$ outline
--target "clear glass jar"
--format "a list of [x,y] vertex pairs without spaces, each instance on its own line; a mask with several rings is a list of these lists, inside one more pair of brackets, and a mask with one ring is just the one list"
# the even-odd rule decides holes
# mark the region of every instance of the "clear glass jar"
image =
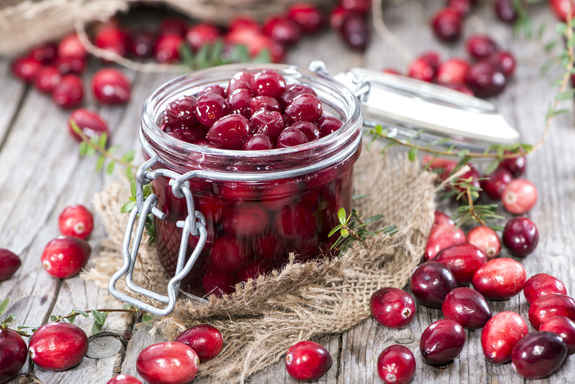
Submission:
[[[362,120],[359,103],[354,95],[338,82],[291,65],[234,65],[215,68],[179,77],[163,85],[152,94],[145,104],[140,132],[140,139],[145,159],[156,156],[158,160],[152,169],[164,168],[179,174],[201,169],[202,176],[189,180],[195,208],[206,217],[207,241],[201,254],[180,286],[182,290],[200,296],[212,293],[230,292],[236,283],[280,267],[288,261],[288,256],[292,251],[298,260],[308,260],[313,257],[329,257],[331,240],[327,234],[337,223],[337,208],[344,207],[348,213],[351,207],[353,166],[360,152]],[[176,139],[163,132],[158,123],[169,103],[185,95],[194,95],[207,86],[217,84],[225,86],[232,75],[241,70],[255,70],[264,68],[273,69],[285,77],[287,83],[301,83],[314,88],[323,103],[325,112],[342,120],[344,124],[339,130],[321,139],[294,147],[259,151],[243,151],[219,149],[187,143]],[[153,179],[152,188],[158,199],[157,207],[167,215],[164,219],[155,218],[157,251],[164,267],[171,276],[175,272],[182,229],[175,225],[178,220],[184,220],[188,212],[185,199],[174,196],[168,177],[161,176]],[[197,242],[197,237],[190,236],[188,256]]]

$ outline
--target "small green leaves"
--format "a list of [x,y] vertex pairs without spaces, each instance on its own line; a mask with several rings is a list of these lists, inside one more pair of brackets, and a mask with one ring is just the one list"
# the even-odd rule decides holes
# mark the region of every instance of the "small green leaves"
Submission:
[[408,157],[409,161],[414,162],[416,160],[417,156],[417,148],[411,147],[408,152]]
[[5,298],[0,304],[0,316],[2,316],[5,312],[8,306],[9,302],[9,298]]
[[194,54],[187,43],[182,43],[179,49],[182,64],[193,70],[197,70],[226,64],[251,62],[258,63],[269,63],[271,60],[269,50],[263,50],[256,56],[252,59],[246,46],[242,45],[235,45],[227,52],[224,51],[224,42],[218,39],[216,42],[204,45]]
[[394,234],[396,230],[395,226],[387,226],[375,231],[369,230],[369,227],[379,222],[383,219],[383,215],[377,215],[366,218],[365,220],[361,219],[356,210],[353,210],[348,216],[344,208],[340,208],[337,213],[339,224],[332,229],[327,236],[331,237],[338,233],[339,233],[338,239],[332,244],[331,249],[344,250],[348,248],[355,241],[363,241],[369,237],[373,236],[379,233],[384,233],[390,235]]
[[338,210],[338,219],[340,223],[340,224],[345,225],[347,222],[347,218],[345,208],[344,209],[343,207]]
[[91,313],[94,320],[93,326],[92,329],[92,333],[95,334],[101,331],[103,328],[105,324],[106,320],[108,316],[108,313],[99,311],[97,310],[92,310]]

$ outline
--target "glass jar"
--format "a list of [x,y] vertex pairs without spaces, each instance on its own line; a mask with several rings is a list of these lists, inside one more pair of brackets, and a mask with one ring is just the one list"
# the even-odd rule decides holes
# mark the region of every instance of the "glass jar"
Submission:
[[[294,254],[297,260],[305,261],[318,257],[329,257],[331,244],[334,239],[328,237],[330,230],[337,225],[337,210],[342,207],[348,212],[351,208],[353,167],[360,151],[362,120],[358,99],[345,87],[332,79],[293,66],[264,64],[266,65],[234,65],[215,68],[179,77],[165,84],[154,92],[145,104],[140,132],[140,139],[145,159],[155,158],[151,170],[161,169],[170,171],[152,179],[152,189],[157,198],[156,208],[165,214],[154,216],[156,235],[155,242],[161,263],[170,277],[176,273],[183,229],[183,224],[190,210],[184,195],[175,196],[173,174],[183,175],[191,172],[195,175],[187,180],[193,199],[193,208],[203,214],[207,233],[205,245],[181,284],[180,289],[197,296],[232,292],[234,284],[278,268],[287,263],[290,252]],[[313,88],[323,103],[324,113],[338,118],[345,123],[339,130],[325,137],[299,146],[261,151],[241,151],[220,149],[187,143],[176,139],[163,132],[158,124],[164,111],[171,102],[183,96],[196,94],[209,85],[225,85],[236,72],[243,70],[256,70],[265,68],[274,70],[283,75],[287,83],[300,83]],[[198,242],[198,236],[190,235],[185,253],[191,255]]]

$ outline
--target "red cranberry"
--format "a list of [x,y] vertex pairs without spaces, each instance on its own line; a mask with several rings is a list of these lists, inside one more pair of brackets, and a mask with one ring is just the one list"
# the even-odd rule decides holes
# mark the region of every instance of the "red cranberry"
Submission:
[[531,303],[529,310],[529,320],[535,329],[539,329],[540,325],[547,321],[551,318],[557,316],[564,316],[574,321],[575,321],[575,300],[569,296],[558,294],[553,294],[540,297]]
[[62,78],[59,84],[56,85],[52,93],[52,99],[57,105],[63,108],[74,108],[81,104],[84,96],[83,85],[81,78],[75,75],[67,75]]
[[449,363],[459,355],[465,343],[466,339],[465,331],[461,325],[452,320],[444,319],[435,322],[425,329],[421,336],[420,343],[420,349],[424,360],[427,364],[434,365],[443,365]]
[[51,275],[57,278],[67,278],[78,274],[85,265],[91,253],[91,249],[88,243],[83,240],[74,237],[60,236],[48,242],[43,252],[41,259],[43,268]]
[[28,57],[30,57],[44,65],[50,65],[54,64],[55,60],[57,59],[58,53],[58,45],[52,42],[48,42],[39,45],[31,49],[29,53],[28,52]]
[[286,45],[296,44],[300,39],[301,35],[299,26],[294,22],[286,17],[277,16],[273,16],[264,23],[262,30],[264,34],[281,44]]
[[195,113],[197,120],[204,126],[209,128],[218,120],[226,115],[227,111],[227,106],[224,98],[218,94],[214,93],[205,93],[199,97],[196,104]]
[[418,267],[411,276],[410,284],[411,290],[419,302],[427,307],[440,308],[447,294],[456,287],[456,281],[449,269],[442,264],[437,262],[426,262]]
[[115,53],[120,56],[126,56],[128,49],[128,36],[115,22],[110,22],[102,25],[97,29],[94,41],[96,46],[101,49]]
[[306,3],[295,3],[288,8],[287,17],[298,25],[303,32],[308,33],[313,33],[317,31],[321,26],[323,22],[322,16],[319,10],[314,5]]
[[494,5],[494,9],[497,16],[502,22],[513,24],[517,20],[519,16],[514,4],[514,0],[495,0]]
[[265,135],[261,134],[256,134],[249,139],[246,143],[244,149],[247,150],[268,150],[273,149],[272,143],[269,137]]
[[448,293],[442,306],[442,310],[444,317],[455,321],[466,328],[475,329],[482,328],[491,317],[491,311],[485,298],[479,293],[471,288],[463,287],[459,287]]
[[244,29],[253,30],[257,32],[260,28],[258,23],[252,18],[248,16],[240,16],[233,18],[230,22],[228,27],[231,32],[237,29]]
[[227,99],[228,106],[232,113],[240,114],[247,118],[250,118],[252,112],[250,107],[251,95],[251,91],[248,89],[241,88],[237,89],[230,93]]
[[19,257],[11,251],[7,249],[0,248],[0,282],[10,279],[13,275],[19,268],[21,265],[21,261]]
[[430,63],[420,57],[412,62],[409,67],[408,71],[408,75],[413,78],[423,81],[428,82],[434,82],[436,78],[437,69],[433,67]]
[[460,38],[462,30],[462,15],[458,10],[451,8],[445,8],[436,13],[432,20],[432,28],[436,37],[441,40],[447,42],[454,42]]
[[242,236],[254,236],[263,233],[268,223],[268,219],[267,212],[256,204],[241,204],[233,207],[230,211],[225,214],[224,223],[224,228],[227,233],[233,233]]
[[467,242],[473,245],[483,251],[489,260],[499,255],[501,248],[501,244],[498,236],[496,232],[492,229],[486,226],[478,226],[469,231],[467,235]]
[[505,363],[511,360],[512,351],[514,346],[528,333],[528,326],[524,319],[518,314],[514,312],[501,312],[496,314],[486,323],[481,335],[481,341],[484,354],[488,361],[498,364]]
[[54,67],[41,67],[38,71],[35,77],[34,84],[37,89],[41,92],[46,93],[51,93],[59,82],[60,82],[61,78],[59,71]]
[[58,221],[61,234],[66,236],[75,237],[85,240],[89,237],[93,229],[93,217],[90,211],[84,205],[77,205],[73,206],[69,206],[64,209],[60,215]]
[[172,35],[185,36],[188,29],[188,23],[184,20],[180,18],[168,18],[163,20],[161,24],[160,23],[159,33],[163,35]]
[[236,271],[241,269],[241,267],[245,264],[247,257],[244,251],[237,240],[231,237],[221,237],[214,242],[210,255],[211,264],[217,269],[222,272]]
[[275,111],[280,112],[281,110],[279,103],[276,99],[268,96],[256,96],[250,100],[250,108],[253,113],[263,109],[264,110]]
[[13,74],[18,78],[24,81],[29,83],[33,83],[38,72],[41,70],[42,66],[40,62],[32,58],[28,57],[22,57],[15,60],[12,64],[11,69]]
[[496,42],[487,35],[473,35],[467,39],[466,44],[466,49],[469,55],[476,60],[481,60],[489,57],[498,51],[498,46]]
[[236,28],[228,33],[225,40],[232,45],[242,45],[246,46],[251,57],[254,57],[261,53],[263,50],[267,50],[271,57],[272,62],[276,63],[282,61],[285,53],[285,51],[282,45],[268,37],[262,34],[259,30],[250,28]]
[[102,104],[121,104],[126,103],[130,100],[131,90],[131,85],[129,79],[121,72],[115,69],[110,68],[106,68],[97,72],[92,79],[92,89],[95,99]]
[[534,184],[525,179],[517,179],[510,182],[506,187],[502,196],[503,207],[509,212],[515,214],[523,214],[531,210],[537,201],[537,190]]
[[230,80],[228,84],[228,94],[231,94],[238,89],[252,90],[254,86],[254,77],[252,73],[247,71],[241,71],[234,74]]
[[448,178],[453,172],[457,166],[457,162],[453,160],[443,158],[439,158],[428,155],[425,155],[422,160],[422,164],[425,168],[437,173],[442,181]]
[[202,23],[193,26],[189,28],[186,34],[186,39],[188,43],[194,50],[198,50],[202,47],[207,44],[212,44],[216,42],[220,37],[220,33],[218,29],[214,26],[209,24]]
[[402,73],[396,69],[392,68],[385,68],[381,70],[384,74],[397,75],[402,75]]
[[[470,163],[466,164],[469,168],[469,170],[460,176],[459,175],[458,181],[462,182],[463,181],[477,188],[481,187],[480,186],[480,175],[476,168],[471,164]],[[455,189],[459,192],[467,192],[463,187],[459,185],[455,185]]]
[[474,94],[472,90],[465,85],[461,84],[458,84],[454,85],[447,85],[447,87],[456,91],[467,95],[474,96]]
[[449,247],[465,243],[465,235],[463,231],[454,224],[449,217],[441,212],[437,211],[435,213],[435,220],[433,224],[426,244],[425,257],[426,260],[432,260],[438,255],[440,251]]
[[489,299],[496,300],[505,300],[517,294],[523,289],[526,279],[526,272],[522,264],[510,258],[497,258],[489,261],[476,271],[472,281],[475,289]]
[[218,355],[222,349],[223,345],[223,338],[221,332],[216,328],[210,325],[202,324],[203,325],[198,325],[188,329],[178,336],[175,341],[184,343],[192,348],[197,354],[201,362],[204,362],[212,359]]
[[286,369],[290,376],[297,380],[316,380],[323,376],[330,368],[332,364],[332,359],[329,353],[324,347],[317,343],[310,341],[302,341],[297,343],[289,348],[285,357],[285,363]]
[[446,5],[449,9],[450,8],[457,10],[462,16],[466,16],[470,13],[472,6],[472,5],[470,0],[447,0]]
[[87,55],[87,51],[83,44],[79,38],[76,34],[71,34],[64,38],[59,42],[58,49],[58,58],[61,59],[66,58],[70,58],[79,59],[83,61],[85,60]]
[[38,328],[31,337],[29,342],[30,356],[33,362],[38,366],[47,370],[56,371],[61,371],[69,369],[77,365],[81,362],[87,351],[88,347],[88,339],[84,331],[75,325],[61,322],[63,323],[49,323]]
[[473,92],[473,93],[479,97],[486,98],[499,95],[504,89],[507,83],[505,75],[498,67],[494,65],[487,59],[479,62],[472,65],[466,76],[466,84]]
[[528,303],[531,304],[540,297],[557,294],[563,295],[567,295],[567,291],[563,282],[550,275],[543,273],[539,273],[528,279],[524,288],[524,295]]
[[170,103],[165,112],[163,119],[164,127],[174,130],[177,129],[185,128],[192,129],[196,124],[196,118],[195,114],[196,104],[196,99],[192,96],[185,96]]
[[309,141],[308,137],[301,130],[290,127],[288,127],[281,132],[277,140],[277,147],[289,147],[298,145],[303,144]]
[[466,74],[470,67],[469,63],[462,59],[454,58],[446,61],[440,64],[438,71],[437,77],[437,81],[441,84],[455,85],[459,85],[464,83]]
[[25,363],[27,358],[27,345],[20,335],[15,331],[5,328],[0,328],[0,351],[3,351],[0,354],[0,383],[6,383],[16,376]]
[[371,0],[341,0],[340,3],[343,9],[352,12],[366,13],[370,10],[371,6]]
[[449,268],[458,284],[463,285],[469,284],[477,270],[486,263],[487,257],[480,249],[470,244],[462,244],[447,248],[441,251],[434,260],[441,263]]
[[285,91],[286,87],[285,79],[278,73],[274,71],[270,70],[262,70],[254,75],[253,83],[255,92],[260,96],[268,96],[278,98]]
[[343,122],[335,117],[327,116],[322,119],[324,120],[319,124],[320,137],[324,137],[340,129],[343,124]]
[[197,373],[200,361],[195,351],[189,346],[180,342],[162,342],[150,346],[141,351],[138,357],[136,365],[137,371],[143,379],[149,383],[162,384],[185,384],[193,381]]
[[202,285],[203,289],[207,295],[213,294],[219,297],[225,294],[233,293],[234,289],[235,279],[230,275],[229,275],[224,272],[210,271],[205,273],[202,279]]
[[568,349],[569,354],[575,353],[575,322],[568,318],[563,316],[557,316],[549,319],[542,323],[539,329],[542,332],[550,332],[555,334],[559,336],[566,345]]
[[129,375],[121,374],[117,376],[108,381],[107,384],[142,384],[141,381],[134,377]]
[[67,58],[68,57],[62,57],[57,59],[56,66],[57,69],[61,75],[76,74],[78,75],[83,73],[86,65],[86,59],[83,59],[71,57]]
[[377,365],[378,374],[385,384],[405,384],[410,383],[415,373],[416,363],[414,356],[408,348],[404,346],[395,344],[388,347],[382,351],[378,358]]
[[141,59],[146,59],[152,57],[154,52],[154,48],[156,43],[156,36],[154,33],[147,31],[137,31],[133,33],[129,42],[129,46],[128,46],[130,54],[135,57]]
[[282,131],[284,127],[284,122],[281,114],[276,111],[261,110],[254,113],[250,119],[249,123],[252,132],[258,133],[269,137],[272,142],[275,142]]
[[290,128],[299,130],[303,132],[305,134],[309,141],[313,141],[318,139],[320,136],[320,132],[317,126],[314,124],[310,122],[304,121],[299,121],[301,122],[297,122],[290,126]]
[[287,106],[284,113],[294,122],[303,121],[316,122],[322,115],[322,104],[319,98],[309,94],[300,94],[293,99],[292,103]]
[[359,51],[364,51],[367,47],[370,37],[370,30],[366,16],[353,12],[348,12],[344,17],[340,32],[341,35],[345,43],[352,49]]
[[[250,133],[249,122],[244,116],[236,114],[227,115],[217,120],[208,131],[206,137],[210,144],[219,148],[230,149],[242,149],[249,138]],[[199,99],[198,105],[202,102],[202,98]]]
[[539,239],[538,231],[534,223],[530,219],[523,217],[510,219],[505,226],[502,234],[503,243],[512,255],[518,257],[525,257],[534,251],[538,243]]
[[82,141],[82,137],[75,131],[71,123],[73,121],[82,132],[87,136],[91,138],[93,137],[97,137],[104,133],[109,134],[108,124],[96,113],[85,109],[78,109],[71,114],[68,123],[68,129],[73,138],[80,142]]
[[300,84],[291,84],[286,87],[285,91],[280,98],[281,104],[285,107],[292,103],[295,97],[304,94],[308,94],[313,96],[317,96],[316,92],[311,88],[307,86]]
[[407,292],[397,288],[382,288],[374,293],[371,298],[370,304],[372,316],[381,324],[387,327],[394,328],[402,328],[408,325],[412,320],[416,311],[416,306],[413,297]]
[[316,222],[316,218],[313,211],[311,211],[304,203],[306,202],[300,202],[300,203],[283,207],[276,219],[276,223],[278,231],[282,236],[292,238],[301,238],[312,237],[315,235],[317,227]]
[[227,182],[221,184],[220,192],[223,198],[228,200],[241,201],[247,200],[252,201],[256,200],[259,197],[257,188],[253,185],[249,183],[239,182]]
[[494,65],[502,71],[504,75],[508,78],[512,77],[515,71],[516,67],[516,60],[514,56],[510,52],[506,51],[499,51],[492,55],[489,59]]
[[536,332],[526,336],[517,343],[513,349],[512,356],[512,366],[517,373],[524,378],[533,379],[543,378],[551,375],[561,367],[567,358],[567,348],[565,344],[558,335],[548,332]]
[[[499,168],[505,169],[511,173],[514,177],[518,177],[522,176],[525,172],[526,168],[526,157],[521,155],[503,159],[500,164]],[[510,152],[506,151],[505,154],[510,154]]]
[[556,16],[560,21],[567,22],[567,18],[572,18],[575,14],[575,2],[572,0],[550,0],[550,5]]
[[155,59],[160,63],[166,63],[166,64],[178,62],[180,59],[180,47],[184,43],[184,39],[181,36],[173,34],[163,34],[156,40],[155,49]]
[[510,172],[503,168],[498,168],[493,172],[486,177],[480,180],[481,189],[492,199],[497,201],[500,200],[506,187],[512,180],[512,176]]

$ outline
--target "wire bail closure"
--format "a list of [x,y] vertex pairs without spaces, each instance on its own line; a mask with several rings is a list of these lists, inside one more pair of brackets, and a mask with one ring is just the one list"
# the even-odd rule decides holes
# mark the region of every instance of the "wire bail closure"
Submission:
[[[180,283],[189,273],[204,248],[207,237],[206,221],[204,215],[194,207],[193,195],[190,189],[188,180],[197,176],[195,170],[182,175],[166,169],[150,169],[158,162],[158,157],[154,155],[140,166],[136,173],[136,206],[131,210],[122,245],[123,265],[112,277],[108,287],[111,294],[118,299],[154,315],[163,316],[172,312],[175,306]],[[167,177],[175,197],[184,198],[186,202],[187,214],[186,218],[176,222],[176,226],[182,229],[182,232],[175,273],[168,283],[166,296],[140,286],[132,279],[147,218],[151,215],[162,221],[168,216],[157,207],[158,197],[153,193],[144,198],[143,186],[149,183],[159,176]],[[117,289],[115,284],[125,275],[127,289],[132,292],[166,304],[163,308],[156,307]],[[189,236],[199,236],[198,241],[187,261],[186,260]],[[206,299],[186,293],[186,296],[206,304]],[[137,222],[135,237],[131,239]]]

